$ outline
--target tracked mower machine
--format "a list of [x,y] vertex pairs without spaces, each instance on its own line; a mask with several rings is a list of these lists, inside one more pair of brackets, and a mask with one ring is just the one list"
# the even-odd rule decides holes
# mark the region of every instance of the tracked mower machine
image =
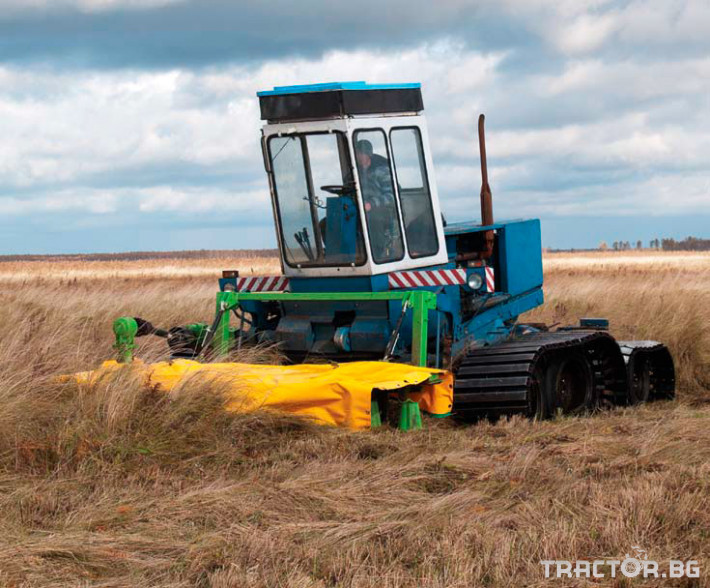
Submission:
[[[478,122],[482,177],[480,222],[445,223],[440,206],[419,84],[375,85],[353,82],[275,88],[258,94],[261,108],[263,161],[269,184],[283,275],[246,277],[235,270],[224,271],[219,283],[214,320],[162,330],[139,318],[121,317],[114,325],[119,363],[132,362],[136,336],[165,336],[175,360],[144,367],[149,377],[168,389],[189,372],[218,375],[249,396],[248,407],[269,407],[305,414],[326,422],[358,428],[378,425],[396,406],[400,428],[420,427],[420,412],[466,419],[521,413],[536,418],[588,410],[603,405],[626,404],[674,397],[674,363],[665,345],[650,341],[616,341],[608,332],[608,321],[598,318],[582,319],[579,325],[551,329],[544,325],[519,322],[520,315],[544,303],[540,220],[494,222],[487,173],[483,115]],[[229,355],[254,344],[275,344],[291,364],[283,366],[251,366],[226,362]],[[201,362],[223,357],[226,363]]]

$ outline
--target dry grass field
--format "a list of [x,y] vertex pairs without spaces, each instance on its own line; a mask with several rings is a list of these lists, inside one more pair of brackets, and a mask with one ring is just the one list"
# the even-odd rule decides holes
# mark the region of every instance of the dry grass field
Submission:
[[[259,273],[279,271],[275,260],[257,257],[156,260],[19,260],[0,262],[0,586],[427,587],[586,585],[584,580],[545,580],[539,560],[622,559],[638,545],[663,567],[669,559],[698,560],[702,574],[697,579],[645,581],[644,585],[710,586],[710,254],[602,253],[546,255],[546,304],[529,318],[569,324],[582,316],[608,316],[615,335],[625,338],[657,338],[669,344],[678,364],[679,390],[677,401],[546,422],[529,422],[520,418],[465,427],[446,422],[428,422],[424,431],[404,434],[389,430],[355,433],[321,427],[287,417],[225,414],[218,391],[190,381],[172,399],[142,388],[128,377],[88,393],[55,382],[55,375],[94,367],[112,354],[111,319],[123,314],[141,315],[163,326],[210,318],[218,271],[230,267]],[[152,343],[141,343],[140,355],[151,360],[161,353]],[[632,586],[631,580],[606,580],[599,585]]]

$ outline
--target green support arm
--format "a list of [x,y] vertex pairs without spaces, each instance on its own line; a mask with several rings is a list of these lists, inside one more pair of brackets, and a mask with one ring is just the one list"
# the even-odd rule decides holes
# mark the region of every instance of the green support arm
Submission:
[[214,335],[213,346],[218,356],[223,357],[229,353],[230,347],[230,312],[235,306],[230,304],[229,298],[224,295],[233,294],[230,292],[219,292],[217,296],[216,313],[221,316]]
[[429,310],[434,310],[436,307],[436,295],[428,291],[417,291],[409,291],[410,299],[413,309],[412,357],[412,363],[416,365],[426,367],[427,365],[427,357],[428,319]]

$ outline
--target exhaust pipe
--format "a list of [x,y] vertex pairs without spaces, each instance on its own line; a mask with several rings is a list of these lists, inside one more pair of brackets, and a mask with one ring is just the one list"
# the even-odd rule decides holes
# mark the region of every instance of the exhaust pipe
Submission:
[[[478,131],[482,181],[480,194],[481,212],[481,225],[488,226],[493,224],[492,195],[488,181],[486,150],[484,123],[485,118],[484,114],[480,114],[478,121]],[[494,230],[489,230],[484,233],[485,243],[483,251],[481,251],[480,258],[485,259],[490,258],[493,252],[494,238]]]

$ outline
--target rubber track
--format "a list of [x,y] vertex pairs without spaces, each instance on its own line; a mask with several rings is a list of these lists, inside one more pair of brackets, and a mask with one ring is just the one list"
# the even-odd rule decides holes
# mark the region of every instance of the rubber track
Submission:
[[601,400],[607,395],[614,402],[624,401],[627,388],[623,359],[615,340],[604,331],[560,330],[561,331],[536,333],[495,345],[484,347],[470,351],[459,363],[455,372],[453,413],[464,418],[496,414],[528,413],[534,384],[533,374],[537,366],[554,354],[564,351],[578,351],[587,355],[594,375],[597,399]]

